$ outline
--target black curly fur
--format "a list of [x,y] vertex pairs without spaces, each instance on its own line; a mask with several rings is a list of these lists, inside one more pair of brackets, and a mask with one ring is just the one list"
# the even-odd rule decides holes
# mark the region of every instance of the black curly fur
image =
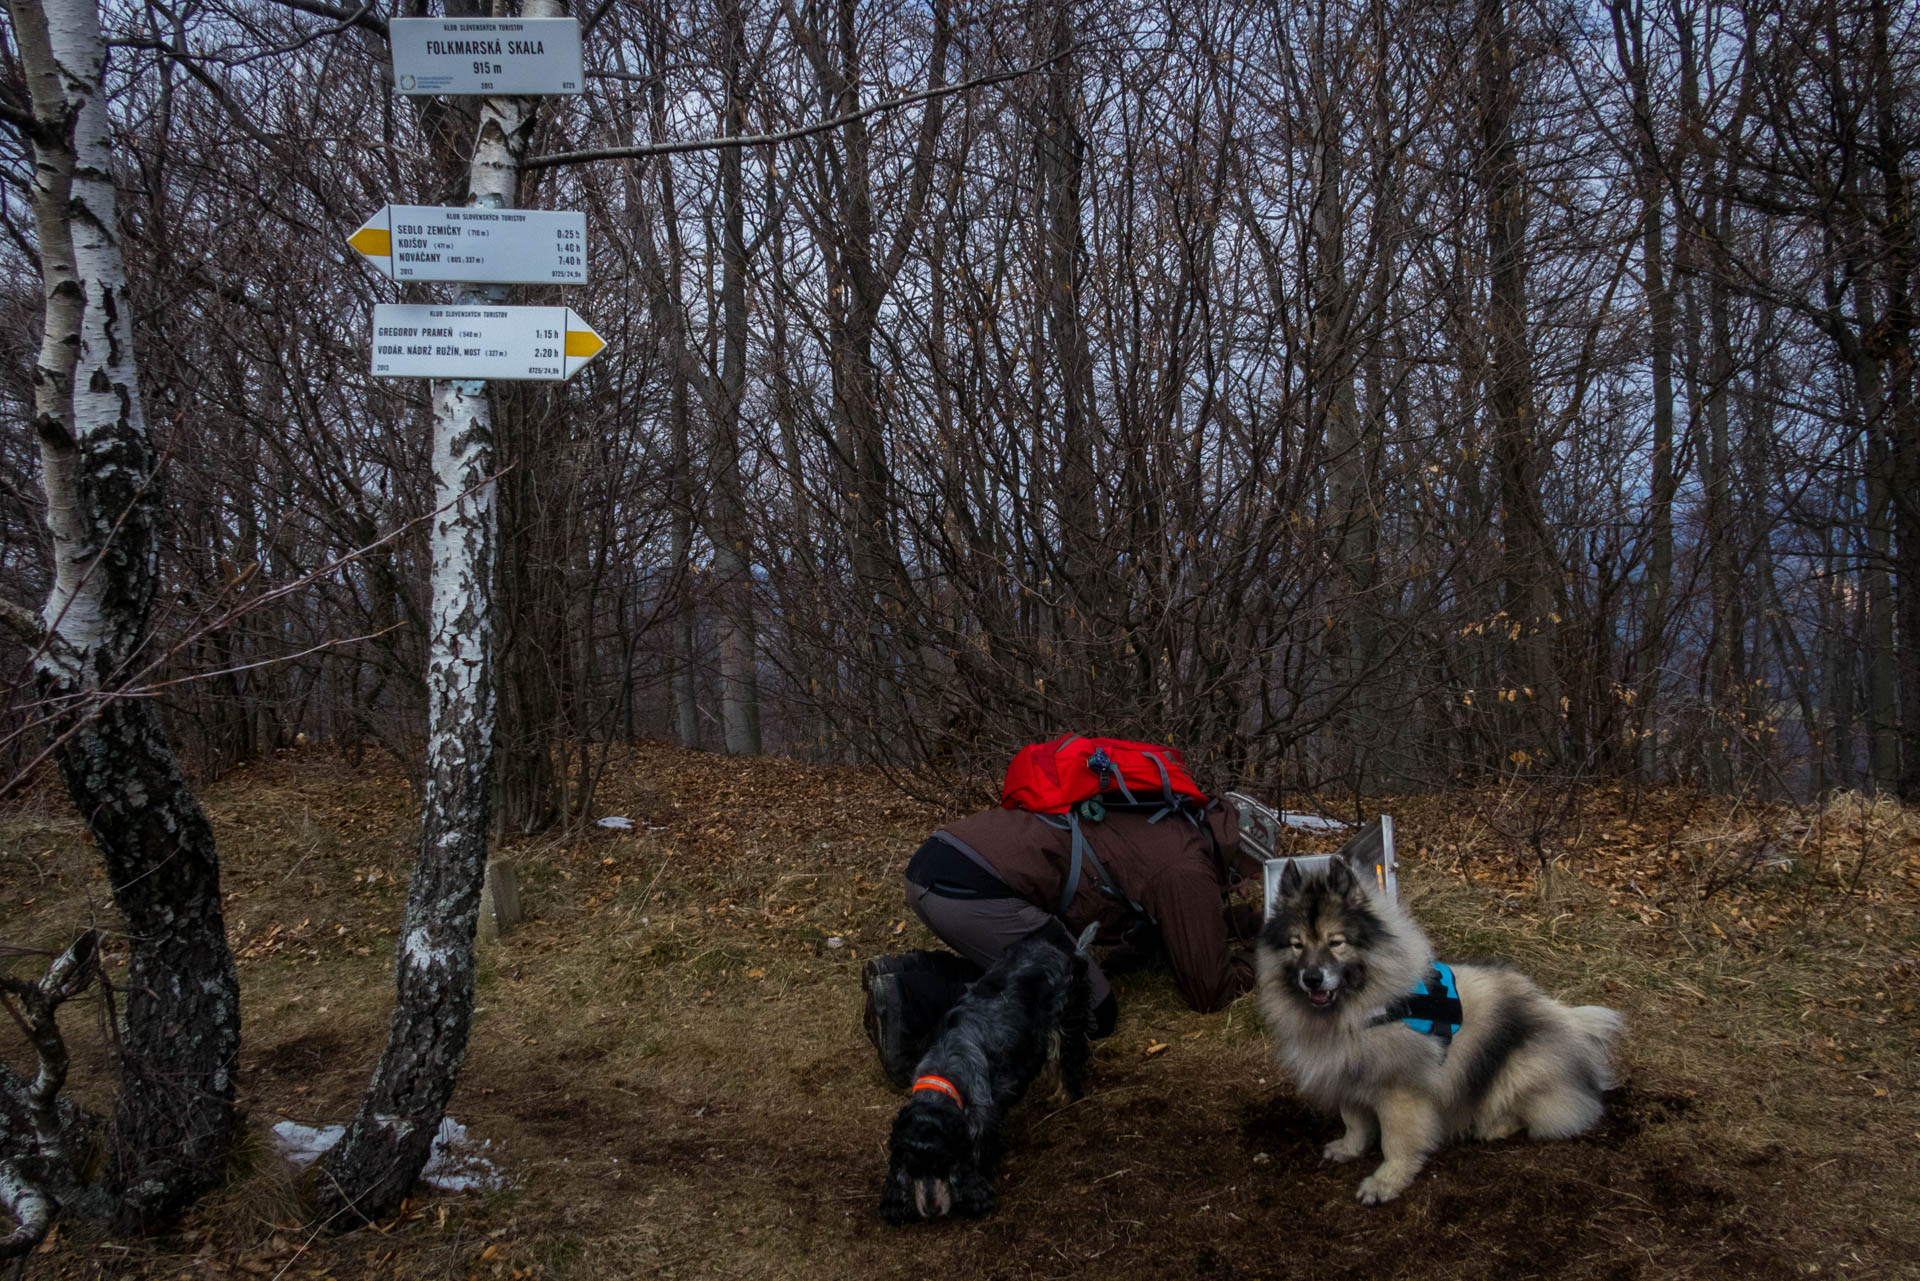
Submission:
[[938,1091],[920,1091],[895,1117],[890,1142],[890,1166],[878,1208],[888,1223],[900,1224],[943,1217],[985,1215],[997,1206],[993,1183],[1000,1157],[1002,1122],[1052,1056],[1057,1059],[1062,1092],[1072,1099],[1082,1095],[1091,1051],[1088,1039],[1089,989],[1085,948],[1091,943],[1091,929],[1071,955],[1037,935],[1015,946],[975,982],[945,1018],[936,1041],[916,1067],[915,1076],[943,1076],[963,1095],[964,1108]]

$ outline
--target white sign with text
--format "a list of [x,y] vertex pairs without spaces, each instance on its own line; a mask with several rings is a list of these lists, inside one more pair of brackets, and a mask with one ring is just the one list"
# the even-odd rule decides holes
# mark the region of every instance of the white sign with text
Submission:
[[460,379],[561,381],[572,377],[605,347],[605,340],[568,307],[493,306],[487,304],[421,305],[379,304],[374,307],[371,370],[374,376]]
[[586,282],[585,214],[576,212],[460,207],[388,205],[365,222],[347,242],[393,279],[508,284],[570,284]]
[[405,95],[500,95],[577,94],[585,91],[579,19],[572,17],[531,19],[494,19],[394,18],[388,22],[396,88]]

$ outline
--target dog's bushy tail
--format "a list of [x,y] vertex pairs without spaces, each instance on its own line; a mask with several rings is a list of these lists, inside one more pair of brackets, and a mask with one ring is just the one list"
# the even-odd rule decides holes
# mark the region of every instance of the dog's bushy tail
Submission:
[[1625,1021],[1621,1013],[1595,1004],[1569,1008],[1568,1013],[1581,1039],[1585,1042],[1586,1058],[1596,1074],[1596,1083],[1601,1090],[1611,1089],[1615,1083],[1611,1069],[1612,1045],[1624,1030]]

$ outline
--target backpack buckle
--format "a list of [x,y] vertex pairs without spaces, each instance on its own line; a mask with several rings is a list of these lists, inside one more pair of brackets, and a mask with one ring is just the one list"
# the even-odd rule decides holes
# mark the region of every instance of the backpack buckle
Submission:
[[1106,808],[1098,798],[1091,798],[1080,802],[1078,809],[1080,816],[1087,821],[1094,822],[1099,822],[1103,820],[1106,814]]

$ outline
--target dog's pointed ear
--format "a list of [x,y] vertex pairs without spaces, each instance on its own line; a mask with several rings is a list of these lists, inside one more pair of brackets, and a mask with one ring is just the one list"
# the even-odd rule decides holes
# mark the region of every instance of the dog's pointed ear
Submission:
[[1359,883],[1350,864],[1344,858],[1336,857],[1328,860],[1327,881],[1330,893],[1352,902],[1359,889]]
[[1304,881],[1297,862],[1290,859],[1283,868],[1278,887],[1278,895],[1281,900],[1287,900],[1296,897],[1302,888]]

